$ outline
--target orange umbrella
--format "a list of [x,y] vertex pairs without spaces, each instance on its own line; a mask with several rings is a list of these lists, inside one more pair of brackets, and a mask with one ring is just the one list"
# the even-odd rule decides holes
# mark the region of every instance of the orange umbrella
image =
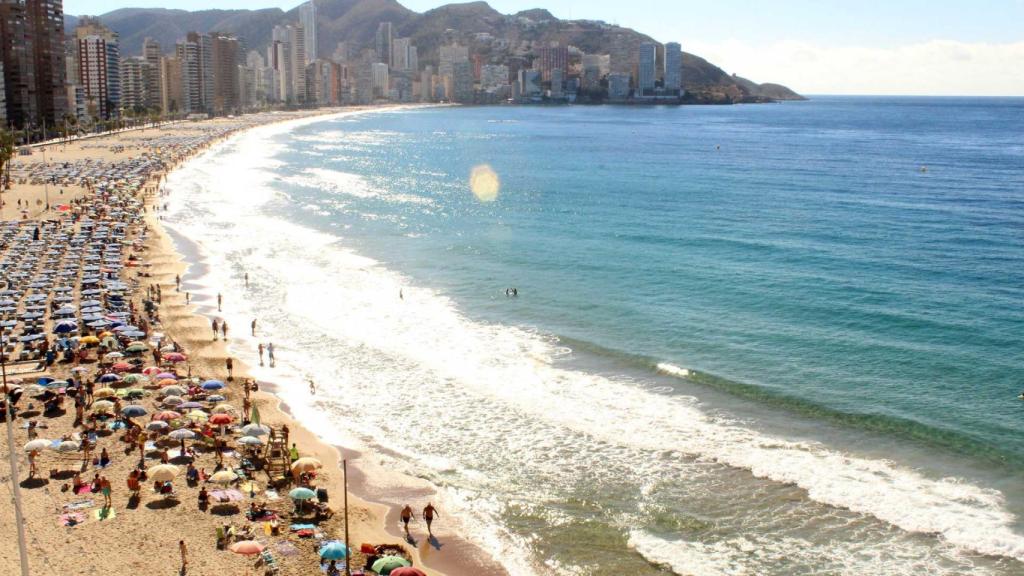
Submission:
[[225,425],[229,424],[233,422],[233,418],[227,414],[222,413],[220,414],[215,414],[210,417],[209,423],[215,425]]
[[152,416],[152,419],[158,421],[171,421],[183,418],[180,413],[173,411],[162,411]]

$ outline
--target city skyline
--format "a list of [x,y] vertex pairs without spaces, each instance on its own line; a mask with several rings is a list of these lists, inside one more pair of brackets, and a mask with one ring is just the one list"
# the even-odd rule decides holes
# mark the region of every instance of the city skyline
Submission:
[[[685,51],[702,56],[727,71],[762,82],[780,82],[802,93],[1024,96],[1024,32],[1013,23],[1024,21],[1024,2],[1017,0],[989,0],[967,10],[958,2],[927,3],[919,0],[897,3],[868,2],[854,5],[834,1],[814,2],[802,0],[767,6],[752,6],[733,0],[713,4],[671,5],[655,2],[624,3],[601,0],[586,3],[567,0],[523,3],[511,0],[493,0],[490,5],[504,14],[542,6],[559,18],[598,19],[634,28],[664,43],[681,42]],[[166,0],[69,0],[64,7],[68,14],[102,13],[122,7],[167,7]],[[242,1],[224,0],[216,5],[222,9],[279,7],[287,11],[298,6],[300,2],[275,0]],[[420,13],[446,3],[434,0],[406,0],[403,5]],[[181,0],[174,7],[191,10],[209,8],[209,4],[191,0]]]

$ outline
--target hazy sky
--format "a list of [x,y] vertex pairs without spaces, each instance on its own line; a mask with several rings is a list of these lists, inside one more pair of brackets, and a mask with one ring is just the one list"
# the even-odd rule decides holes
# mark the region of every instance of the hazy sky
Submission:
[[[663,42],[678,40],[686,51],[701,55],[721,67],[760,82],[781,82],[803,93],[888,94],[971,94],[1024,96],[1024,0],[778,0],[770,3],[745,0],[686,1],[680,0],[494,0],[489,3],[504,14],[542,5],[558,17],[600,19],[638,29]],[[300,2],[285,0],[65,0],[65,11],[70,14],[95,14],[126,6],[163,6],[183,9],[293,7]],[[438,0],[406,0],[401,3],[414,10],[424,11],[446,3]]]

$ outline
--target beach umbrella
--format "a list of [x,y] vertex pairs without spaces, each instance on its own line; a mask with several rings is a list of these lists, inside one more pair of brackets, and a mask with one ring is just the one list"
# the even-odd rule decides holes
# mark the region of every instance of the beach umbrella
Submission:
[[371,569],[382,576],[389,576],[392,570],[404,567],[410,567],[411,563],[404,558],[397,556],[385,556],[374,562]]
[[205,390],[218,390],[222,389],[226,386],[222,381],[216,380],[209,380],[202,383],[201,387]]
[[140,399],[146,395],[145,391],[139,388],[130,388],[128,389],[122,389],[117,392],[117,396],[129,399]]
[[168,438],[169,437],[176,440],[190,440],[195,438],[195,433],[190,430],[184,429],[179,429],[173,431],[168,434]]
[[246,436],[264,436],[269,434],[270,430],[268,426],[256,424],[248,424],[241,429],[242,434]]
[[147,410],[143,406],[137,405],[130,405],[124,407],[121,412],[124,416],[129,417],[139,417],[144,416],[148,414]]
[[92,411],[97,412],[103,413],[112,411],[114,407],[114,403],[109,401],[103,400],[92,403]]
[[146,425],[146,429],[153,431],[161,431],[166,430],[169,426],[168,422],[160,421],[152,421]]
[[169,482],[174,480],[180,472],[180,470],[177,466],[169,464],[162,464],[153,467],[148,470],[148,474],[150,478],[157,482]]
[[68,386],[68,382],[64,380],[54,380],[44,385],[48,388],[60,388]]
[[56,448],[57,452],[66,453],[76,452],[80,450],[80,446],[77,442],[71,441],[62,441]]
[[174,363],[182,362],[187,360],[187,356],[183,354],[176,352],[170,352],[163,355],[162,358],[163,360]]
[[[195,409],[199,409],[203,408],[203,404],[193,401],[189,401],[183,403],[178,406],[179,409],[186,409],[190,410]],[[170,401],[170,398],[166,399]],[[176,396],[172,398],[177,398]]]
[[179,396],[167,395],[160,404],[169,408],[180,408],[180,406],[186,402]]
[[121,377],[115,374],[110,373],[104,374],[99,377],[98,381],[102,383],[108,383],[115,382],[121,380]]
[[310,457],[305,457],[297,459],[291,466],[292,473],[297,473],[308,472],[322,467],[322,463],[318,459]]
[[236,411],[235,407],[234,407],[229,404],[217,404],[211,411],[216,414],[225,413],[230,413]]
[[316,497],[316,493],[312,490],[308,488],[301,487],[293,489],[289,493],[289,497],[295,500],[301,501],[310,500]]
[[212,424],[222,426],[230,424],[233,422],[233,417],[227,414],[215,414],[209,417],[209,422]]
[[320,558],[324,560],[342,560],[348,556],[348,549],[344,544],[339,541],[331,541],[326,543],[320,548],[319,553]]
[[263,443],[263,441],[256,437],[252,436],[243,436],[238,438],[236,442],[241,445],[250,446],[261,446]]
[[26,453],[34,451],[39,451],[50,447],[52,443],[52,440],[42,439],[41,438],[30,441],[24,445],[24,450]]
[[128,363],[124,362],[120,362],[113,364],[112,369],[117,372],[126,372],[132,369],[132,365]]
[[186,415],[190,420],[197,421],[205,421],[209,419],[209,415],[199,410],[192,410]]
[[161,373],[161,369],[155,366],[151,366],[142,370],[142,374],[151,377],[157,376]]
[[220,395],[212,395],[208,397],[207,396],[207,400],[211,402],[221,402],[225,400],[226,399],[224,396]]
[[176,374],[168,372],[160,372],[156,374],[155,379],[159,381],[167,379],[173,380],[177,380],[178,376]]
[[263,545],[255,541],[248,540],[234,543],[228,548],[234,553],[244,555],[253,555],[260,554],[264,549]]
[[141,343],[137,343],[129,346],[125,349],[126,352],[131,353],[143,353],[149,351],[149,347],[146,345]]
[[[172,386],[177,386],[179,382],[175,379],[159,379],[156,384],[161,387]],[[181,389],[184,390],[184,388]]]
[[142,374],[130,374],[125,376],[123,380],[127,383],[132,385],[139,384],[145,384],[149,382],[149,378]]
[[417,568],[410,566],[402,567],[392,569],[389,576],[426,576],[426,574],[422,571]]
[[160,389],[159,393],[166,396],[179,396],[183,395],[186,391],[185,389],[179,386],[175,385],[169,385]]
[[158,413],[153,416],[153,420],[163,421],[167,422],[183,418],[181,414],[177,412],[167,410],[169,411],[162,411]]
[[238,479],[238,475],[229,470],[221,470],[210,476],[209,481],[217,484],[226,485],[231,483]]

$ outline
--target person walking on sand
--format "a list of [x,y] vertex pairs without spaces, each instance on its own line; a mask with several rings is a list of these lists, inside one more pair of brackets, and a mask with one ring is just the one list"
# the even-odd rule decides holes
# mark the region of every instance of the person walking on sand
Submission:
[[308,380],[310,393],[311,395],[315,395],[316,393],[316,389],[314,381],[310,377]]
[[181,572],[184,573],[187,569],[188,562],[187,557],[187,547],[184,540],[179,540],[179,549],[181,560]]
[[434,519],[435,515],[439,516],[439,514],[435,508],[433,507],[432,503],[428,503],[428,504],[423,510],[422,515],[426,523],[429,535],[433,537],[431,526]]
[[267,350],[270,367],[275,367],[275,362],[274,347],[271,341],[267,346]]
[[263,366],[264,364],[263,358],[264,354],[264,347],[263,343],[259,343],[258,346],[258,350],[260,366]]
[[190,292],[186,292],[185,295],[185,302],[187,306],[190,302]]
[[411,538],[409,530],[409,522],[414,519],[412,508],[408,504],[401,510],[401,520],[403,523],[406,537]]
[[215,317],[212,321],[211,325],[213,333],[213,340],[216,341],[217,339],[219,329],[219,325],[218,321]]
[[222,311],[222,294],[220,293],[219,292],[217,296],[218,312]]
[[176,291],[180,292],[180,275],[176,274],[175,279],[176,287]]
[[105,476],[100,476],[100,483],[101,491],[103,495],[104,499],[104,507],[108,508],[112,507],[112,494],[111,485],[109,481]]
[[227,321],[221,321],[221,329],[223,340],[225,341],[227,340],[228,332],[228,326],[226,322]]
[[37,450],[31,450],[28,455],[29,465],[30,463],[29,477],[30,479],[35,477],[37,473],[37,464],[36,459],[39,453]]
[[249,286],[249,276],[247,272],[244,275],[244,283],[246,288],[250,287]]
[[255,337],[255,332],[257,323],[257,319],[253,319],[251,322],[251,335]]
[[231,357],[226,358],[226,368],[228,372],[228,377],[229,381],[233,379],[233,361]]

